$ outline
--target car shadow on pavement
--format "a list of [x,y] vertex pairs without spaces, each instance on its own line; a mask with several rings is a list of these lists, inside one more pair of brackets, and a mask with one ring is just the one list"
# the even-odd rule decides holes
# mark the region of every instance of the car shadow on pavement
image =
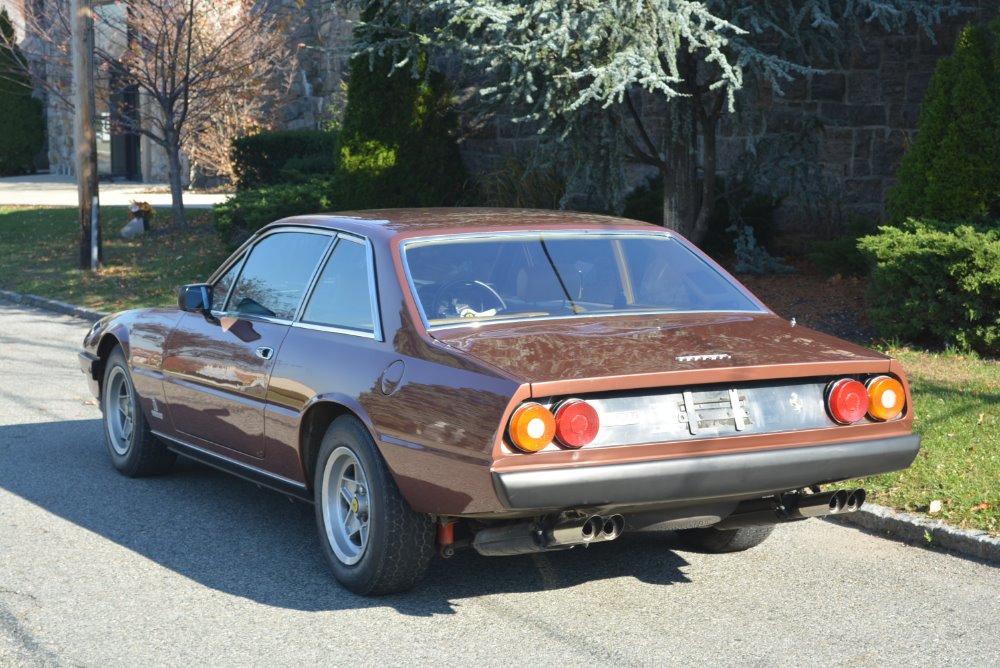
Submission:
[[654,586],[688,582],[681,569],[688,563],[672,550],[680,546],[672,533],[626,535],[617,541],[579,549],[519,557],[487,558],[465,551],[446,561],[436,557],[425,580],[408,594],[376,598],[362,598],[343,590],[332,577],[321,555],[311,504],[296,501],[181,457],[170,476],[129,480],[114,470],[105,451],[100,419],[0,426],[0,488],[204,586],[271,606],[306,611],[391,607],[406,615],[455,614],[458,600],[492,594],[540,592],[629,577]]

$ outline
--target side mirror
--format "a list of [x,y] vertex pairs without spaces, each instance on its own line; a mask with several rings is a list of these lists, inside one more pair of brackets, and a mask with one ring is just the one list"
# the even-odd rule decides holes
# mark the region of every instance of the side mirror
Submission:
[[213,321],[216,319],[211,315],[212,301],[212,286],[208,284],[191,284],[180,287],[178,298],[178,307],[183,311],[196,313],[200,313],[208,320]]

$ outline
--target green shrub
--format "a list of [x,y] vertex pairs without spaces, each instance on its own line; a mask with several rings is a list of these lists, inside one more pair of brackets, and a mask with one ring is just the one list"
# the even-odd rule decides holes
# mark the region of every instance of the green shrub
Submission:
[[889,196],[890,219],[894,225],[909,217],[955,220],[986,215],[1000,216],[1000,47],[1000,18],[988,25],[969,26],[961,33],[953,56],[940,60],[921,108],[916,141],[903,159],[898,174],[898,183]]
[[215,227],[223,239],[233,245],[237,245],[253,232],[269,223],[287,216],[326,212],[338,208],[334,204],[334,181],[329,178],[313,178],[300,183],[274,185],[237,193],[226,201],[213,207]]
[[[453,110],[451,94],[439,72],[427,72],[425,62],[418,67],[420,78],[413,78],[409,70],[390,74],[390,59],[377,57],[371,70],[366,56],[352,60],[345,117],[340,132],[267,132],[234,141],[234,162],[238,183],[238,195],[214,208],[216,226],[223,239],[234,241],[270,222],[286,216],[325,211],[374,208],[453,205],[462,194],[466,176],[456,142],[457,118]],[[331,154],[336,158],[335,164],[326,160]]]
[[859,238],[876,233],[877,224],[872,218],[856,217],[849,220],[845,226],[841,235],[833,239],[815,241],[812,245],[812,250],[808,255],[808,259],[829,277],[837,274],[844,275],[860,276],[868,274],[869,266],[867,257],[858,247]]
[[[34,172],[34,159],[44,145],[44,121],[41,101],[31,96],[31,84],[23,68],[23,58],[15,45],[11,51],[0,49],[0,126],[4,130],[0,134],[0,177]],[[0,7],[0,41],[6,44],[15,44],[15,34],[6,10]]]
[[340,203],[345,208],[354,209],[378,207],[453,206],[463,193],[466,176],[457,144],[458,122],[450,89],[441,73],[429,69],[426,58],[420,58],[415,72],[408,68],[392,72],[389,55],[371,60],[366,56],[358,56],[351,61],[347,104],[344,114],[337,189]]
[[335,169],[339,135],[333,131],[299,130],[281,130],[277,131],[264,131],[235,139],[232,143],[231,155],[237,190],[244,191],[260,187],[298,181],[318,173],[332,174]]
[[880,227],[878,233],[861,239],[858,246],[873,262],[872,279],[868,289],[872,322],[882,337],[938,346],[951,345],[993,356],[1000,354],[1000,230],[972,224],[951,225],[937,222],[910,219],[900,227]]

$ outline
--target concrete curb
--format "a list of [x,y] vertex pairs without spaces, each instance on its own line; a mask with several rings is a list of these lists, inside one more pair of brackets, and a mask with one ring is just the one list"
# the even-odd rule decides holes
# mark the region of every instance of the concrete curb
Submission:
[[12,291],[0,290],[0,299],[17,304],[26,305],[77,317],[88,321],[94,322],[107,315],[107,312],[92,309],[61,301],[49,299],[34,295],[23,295]]
[[855,524],[874,532],[922,547],[940,548],[1000,565],[1000,538],[991,536],[985,531],[961,529],[947,524],[940,520],[930,519],[920,515],[898,511],[880,505],[867,503],[857,512],[832,516],[837,521]]
[[[866,504],[856,512],[834,516],[835,521],[855,524],[877,533],[919,546],[941,548],[1000,565],[1000,538],[996,538],[983,531],[966,530],[951,526],[940,520],[933,520],[917,515],[898,511],[875,504]],[[31,306],[73,316],[93,322],[109,313],[34,295],[25,295],[0,289],[0,300]]]

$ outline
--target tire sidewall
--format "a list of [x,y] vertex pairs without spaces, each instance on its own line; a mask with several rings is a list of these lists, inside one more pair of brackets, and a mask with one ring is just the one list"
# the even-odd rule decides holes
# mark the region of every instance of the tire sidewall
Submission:
[[[335,576],[345,587],[356,593],[365,594],[371,589],[380,572],[388,538],[388,520],[385,507],[387,486],[393,484],[369,436],[356,420],[341,418],[333,423],[324,436],[317,459],[314,475],[315,513],[321,546]],[[323,483],[323,475],[329,459],[337,449],[342,447],[348,449],[356,458],[363,469],[368,483],[369,524],[367,545],[360,559],[355,564],[346,564],[341,561],[331,546],[324,521],[323,508],[328,503],[326,487]]]
[[[127,470],[135,458],[137,437],[142,426],[142,416],[131,375],[123,354],[120,348],[116,348],[109,357],[104,369],[101,400],[102,424],[105,440],[105,444],[114,466],[120,470]],[[122,369],[124,381],[127,385],[133,402],[133,427],[126,452],[122,455],[116,450],[113,444],[114,439],[108,422],[113,418],[109,414],[110,389],[109,384],[116,369]]]

